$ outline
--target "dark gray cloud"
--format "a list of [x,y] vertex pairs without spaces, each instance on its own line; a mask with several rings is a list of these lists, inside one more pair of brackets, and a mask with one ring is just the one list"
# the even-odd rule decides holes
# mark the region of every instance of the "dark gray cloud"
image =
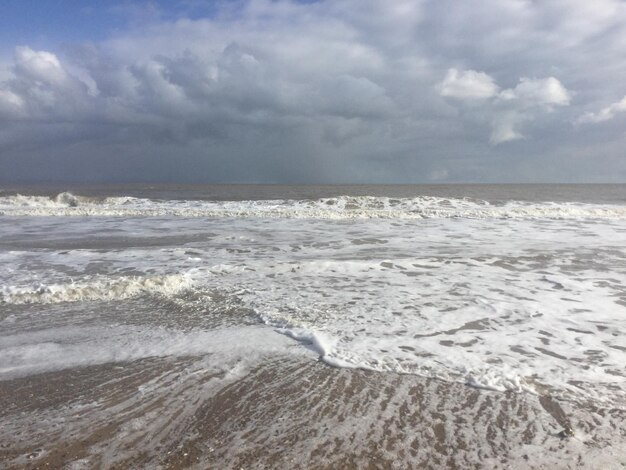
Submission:
[[0,89],[0,181],[41,180],[305,182],[542,181],[626,181],[626,103],[626,28],[626,4],[618,0],[475,1],[341,0],[301,4],[284,1],[256,0],[222,4],[209,18],[165,20],[157,15],[100,43],[66,45],[63,49],[35,50],[26,45],[17,45],[12,63],[1,74]]

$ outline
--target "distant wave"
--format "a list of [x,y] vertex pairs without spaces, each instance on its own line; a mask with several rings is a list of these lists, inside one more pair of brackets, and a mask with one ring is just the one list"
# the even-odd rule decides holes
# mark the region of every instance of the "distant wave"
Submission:
[[466,198],[451,198],[424,196],[404,198],[365,196],[343,196],[310,200],[200,201],[194,200],[157,200],[127,197],[88,198],[65,192],[52,197],[15,195],[0,197],[0,216],[86,216],[131,217],[169,216],[182,217],[289,218],[312,219],[408,219],[453,218],[496,219],[626,219],[626,206],[577,203],[573,202],[532,202],[510,201],[501,205],[494,205],[486,201]]

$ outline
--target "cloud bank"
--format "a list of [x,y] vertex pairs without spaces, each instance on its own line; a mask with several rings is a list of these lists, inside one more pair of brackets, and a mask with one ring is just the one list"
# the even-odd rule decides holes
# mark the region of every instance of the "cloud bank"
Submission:
[[618,0],[601,0],[592,6],[580,0],[458,2],[345,0],[300,3],[289,1],[254,0],[218,3],[209,16],[159,14],[153,11],[148,19],[112,33],[106,41],[53,45],[44,50],[16,43],[12,61],[4,69],[0,86],[0,182],[35,180],[237,182],[330,182],[527,181],[626,181],[625,142],[621,112],[626,110],[626,98],[607,107],[610,97],[626,93],[621,77],[626,76],[626,32],[620,26],[626,19],[626,6]]

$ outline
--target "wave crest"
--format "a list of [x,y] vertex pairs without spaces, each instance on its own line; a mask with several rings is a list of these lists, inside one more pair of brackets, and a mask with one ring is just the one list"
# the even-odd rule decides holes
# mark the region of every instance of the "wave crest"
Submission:
[[603,219],[626,220],[626,206],[577,203],[533,202],[512,201],[497,205],[481,200],[466,198],[450,198],[427,196],[404,198],[365,196],[342,196],[312,200],[257,200],[237,201],[157,200],[127,197],[112,197],[96,199],[64,192],[52,198],[20,195],[0,197],[0,215],[11,216],[86,216],[131,217],[169,216],[178,217],[253,218],[339,219],[423,219],[460,218],[483,219]]
[[46,304],[68,302],[103,300],[121,300],[144,294],[172,295],[191,287],[192,282],[190,278],[182,273],[173,275],[151,276],[135,276],[112,278],[97,278],[84,282],[75,282],[60,284],[40,284],[28,287],[4,286],[0,291],[0,304]]

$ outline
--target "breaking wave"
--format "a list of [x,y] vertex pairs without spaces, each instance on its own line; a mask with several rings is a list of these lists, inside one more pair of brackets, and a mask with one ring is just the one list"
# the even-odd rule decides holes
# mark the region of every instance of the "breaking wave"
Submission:
[[35,303],[44,304],[85,301],[104,300],[121,300],[144,294],[151,294],[172,295],[191,287],[192,281],[188,276],[181,274],[173,275],[149,276],[135,276],[112,278],[96,278],[89,281],[60,284],[40,284],[28,287],[4,286],[0,289],[0,304],[31,304]]
[[15,195],[0,197],[0,215],[9,216],[91,216],[124,217],[177,216],[183,217],[250,218],[258,217],[277,218],[324,219],[428,219],[432,218],[517,219],[603,219],[626,220],[626,206],[602,204],[509,201],[503,204],[494,204],[481,200],[466,198],[451,198],[424,196],[401,198],[366,196],[342,196],[312,200],[263,200],[229,201],[167,200],[157,200],[129,197],[90,198],[65,192],[52,197]]

